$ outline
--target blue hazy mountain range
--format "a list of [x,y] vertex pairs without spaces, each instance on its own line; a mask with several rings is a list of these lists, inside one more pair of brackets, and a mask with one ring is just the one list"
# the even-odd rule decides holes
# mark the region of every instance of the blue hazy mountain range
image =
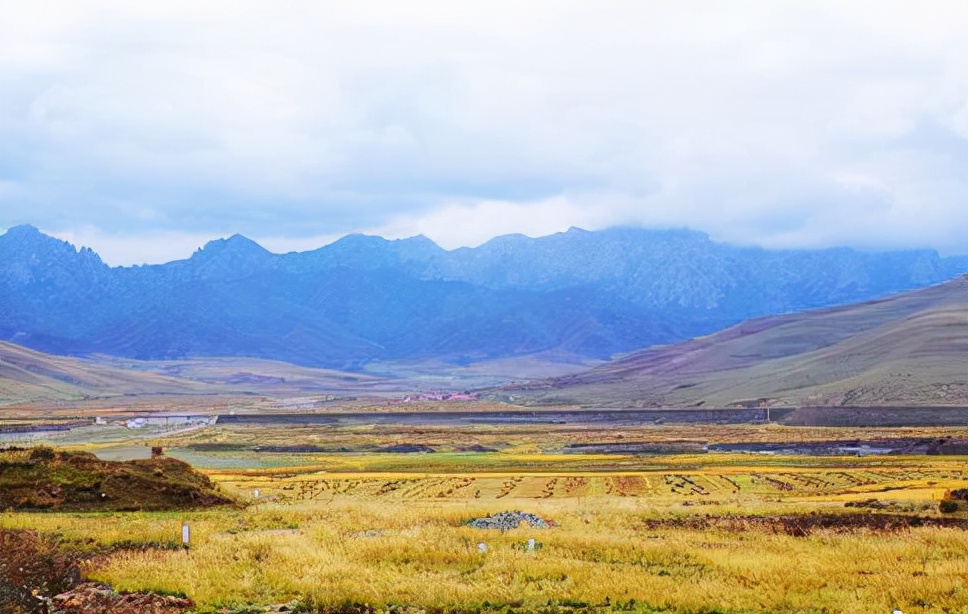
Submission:
[[707,334],[752,317],[860,301],[942,282],[968,271],[968,257],[942,257],[930,250],[866,253],[847,248],[775,251],[718,244],[702,233],[686,230],[661,231],[623,228],[592,232],[577,229],[537,239],[516,235],[498,237],[478,247],[444,250],[425,237],[392,240],[354,234],[322,248],[302,253],[274,254],[241,235],[212,241],[189,258],[160,265],[109,267],[90,249],[79,250],[32,227],[18,225],[0,236],[0,338],[46,352],[71,355],[99,353],[142,359],[165,359],[198,356],[247,356],[276,359],[311,366],[352,369],[373,361],[441,360],[457,364],[526,354],[603,359],[615,354]]

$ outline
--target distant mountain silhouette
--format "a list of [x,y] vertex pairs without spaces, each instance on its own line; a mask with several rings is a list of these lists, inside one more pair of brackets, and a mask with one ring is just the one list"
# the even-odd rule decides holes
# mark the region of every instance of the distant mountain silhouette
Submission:
[[314,251],[276,255],[240,235],[210,242],[186,260],[140,267],[109,267],[90,249],[77,249],[30,226],[17,226],[0,237],[0,338],[46,352],[73,355],[100,353],[145,359],[203,356],[247,356],[277,359],[304,365],[354,369],[374,360],[442,360],[457,364],[547,351],[601,359],[623,352],[707,334],[748,318],[860,301],[942,282],[968,270],[968,257],[942,258],[932,250],[868,253],[847,249],[769,251],[718,244],[699,232],[620,229],[591,232],[576,229],[536,240],[516,234],[497,238],[479,247],[446,251],[423,236],[398,241],[354,234]]

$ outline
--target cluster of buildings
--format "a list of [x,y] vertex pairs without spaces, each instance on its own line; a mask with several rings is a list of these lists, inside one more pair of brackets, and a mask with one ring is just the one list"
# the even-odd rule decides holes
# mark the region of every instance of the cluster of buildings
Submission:
[[95,419],[95,425],[120,425],[130,429],[137,429],[149,426],[165,427],[214,425],[219,417],[216,416],[184,415],[151,415],[131,418],[114,418],[99,416]]
[[478,398],[476,394],[470,393],[455,393],[433,392],[428,392],[415,395],[409,395],[404,397],[401,402],[405,403],[427,401],[472,401]]

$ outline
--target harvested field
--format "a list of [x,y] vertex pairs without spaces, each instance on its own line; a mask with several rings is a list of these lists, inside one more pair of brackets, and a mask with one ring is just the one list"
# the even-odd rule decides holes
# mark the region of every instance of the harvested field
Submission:
[[874,471],[849,467],[813,468],[790,467],[778,469],[765,466],[745,467],[739,464],[712,465],[701,468],[688,464],[678,471],[645,468],[636,472],[547,472],[439,474],[377,473],[286,472],[216,471],[211,476],[227,490],[243,496],[246,489],[259,488],[263,499],[283,503],[330,499],[339,495],[363,496],[375,499],[417,500],[515,498],[528,499],[593,497],[607,495],[648,499],[669,498],[692,502],[703,500],[724,502],[748,495],[760,497],[823,497],[843,501],[867,499],[876,494],[887,492],[904,499],[928,497],[939,489],[955,489],[968,479],[968,471],[955,464],[929,466],[899,463],[895,466]]

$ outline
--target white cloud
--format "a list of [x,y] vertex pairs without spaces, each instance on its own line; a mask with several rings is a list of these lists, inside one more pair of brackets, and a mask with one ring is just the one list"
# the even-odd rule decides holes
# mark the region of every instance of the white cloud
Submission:
[[463,246],[477,246],[496,236],[517,233],[533,237],[543,236],[567,230],[570,226],[578,226],[587,229],[599,229],[610,225],[615,221],[609,219],[611,212],[605,207],[598,208],[582,205],[565,198],[558,197],[529,203],[490,200],[471,203],[445,205],[422,216],[409,216],[397,218],[385,225],[367,230],[366,233],[392,238],[403,238],[423,234],[442,247],[452,249]]
[[399,236],[421,232],[447,245],[478,243],[497,233],[545,234],[572,226],[598,227],[615,223],[691,226],[731,241],[775,245],[931,246],[948,251],[968,251],[967,212],[968,114],[968,3],[952,2],[790,2],[605,4],[588,2],[480,3],[289,3],[284,11],[266,3],[3,3],[0,15],[0,226],[27,221],[63,232],[99,232],[97,240],[139,235],[128,247],[152,243],[151,237],[215,237],[237,232],[266,239],[280,251],[351,231],[370,230]]

